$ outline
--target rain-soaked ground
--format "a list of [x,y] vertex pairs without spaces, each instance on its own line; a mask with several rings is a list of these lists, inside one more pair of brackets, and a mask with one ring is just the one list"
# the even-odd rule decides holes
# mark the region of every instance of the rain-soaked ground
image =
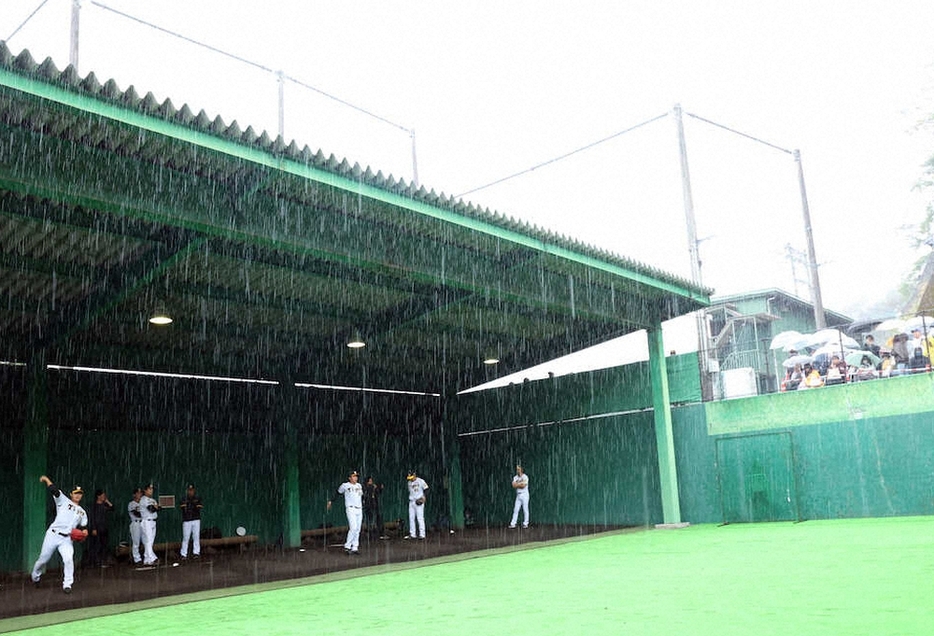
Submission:
[[67,595],[61,590],[61,570],[49,570],[37,589],[25,573],[0,573],[0,618],[144,600],[192,592],[311,576],[368,566],[417,561],[440,556],[589,535],[621,529],[615,526],[571,525],[534,525],[530,528],[513,530],[503,527],[471,528],[451,534],[447,531],[430,532],[425,540],[405,540],[395,533],[387,539],[362,537],[359,556],[346,555],[342,548],[343,534],[333,533],[329,536],[306,538],[301,549],[278,549],[272,546],[259,546],[224,548],[203,548],[200,560],[172,566],[179,561],[173,553],[156,568],[140,570],[130,566],[126,559],[116,560],[106,568],[77,568],[73,592]]

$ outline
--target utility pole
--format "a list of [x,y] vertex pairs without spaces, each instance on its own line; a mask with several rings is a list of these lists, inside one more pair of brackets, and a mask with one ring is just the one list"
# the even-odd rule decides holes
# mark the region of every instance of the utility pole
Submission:
[[[694,210],[682,115],[681,105],[677,103],[674,107],[674,113],[677,129],[684,205],[688,243],[692,276],[692,282],[698,286],[702,286],[701,265]],[[707,329],[706,311],[702,309],[695,312],[699,342],[699,360],[701,375],[701,383],[702,395],[704,399],[712,399],[712,394],[709,378],[709,353]]]
[[79,44],[79,25],[81,4],[81,0],[72,0],[71,23],[69,63],[78,72]]
[[826,323],[821,293],[816,256],[813,240],[813,235],[800,153],[799,149],[794,149],[793,154],[798,170],[798,176],[805,230],[810,284],[816,328],[820,330],[826,328]]
[[794,248],[789,242],[785,246],[786,258],[790,263],[794,288],[794,295],[801,298],[801,294],[799,293],[798,284],[804,282],[810,287],[810,283],[807,281],[803,281],[798,278],[798,274],[797,265],[800,263],[805,264],[807,263],[806,256],[803,252]]
[[278,134],[285,144],[285,102],[284,104],[285,96],[285,73],[281,70],[277,72],[278,88]]
[[413,183],[415,187],[418,187],[419,183],[417,163],[416,148],[416,140],[415,129],[409,130],[411,141],[412,154],[413,172]]

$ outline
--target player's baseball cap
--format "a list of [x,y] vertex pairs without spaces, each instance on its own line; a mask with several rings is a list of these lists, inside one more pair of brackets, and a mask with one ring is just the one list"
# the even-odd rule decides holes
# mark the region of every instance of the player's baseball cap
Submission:
[[357,471],[353,470],[349,472],[348,476],[359,476]]
[[71,491],[71,494],[84,494],[84,492],[80,485],[75,485]]
[[407,474],[407,475],[406,479],[410,481],[414,480],[416,477],[416,472],[413,470],[409,470]]
[[187,486],[187,489],[193,490],[195,489],[195,485],[193,483],[189,483]]

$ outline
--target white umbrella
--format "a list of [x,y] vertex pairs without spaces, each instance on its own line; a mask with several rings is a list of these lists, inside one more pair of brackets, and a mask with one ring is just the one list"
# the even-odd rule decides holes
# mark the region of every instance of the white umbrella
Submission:
[[934,327],[934,318],[926,316],[916,316],[904,321],[904,331],[910,332],[912,329],[917,328],[926,329],[929,333]]
[[881,322],[872,330],[878,332],[903,331],[905,327],[905,321],[897,318],[891,318]]
[[843,347],[852,348],[857,348],[860,346],[856,340],[836,329],[830,328],[820,330],[807,338],[808,346],[813,347],[819,347],[822,345],[833,343]]
[[807,355],[799,354],[800,355],[791,356],[787,359],[782,362],[782,366],[786,368],[792,368],[799,364],[804,364],[812,362],[813,358]]
[[799,348],[795,345],[801,345],[803,348],[806,339],[800,332],[793,330],[788,330],[780,333],[774,336],[770,345],[770,350],[783,349],[787,350],[789,347],[795,349]]
[[836,355],[842,358],[848,353],[858,349],[858,347],[841,347],[839,343],[828,343],[812,351],[815,358],[818,356],[823,355],[831,356]]

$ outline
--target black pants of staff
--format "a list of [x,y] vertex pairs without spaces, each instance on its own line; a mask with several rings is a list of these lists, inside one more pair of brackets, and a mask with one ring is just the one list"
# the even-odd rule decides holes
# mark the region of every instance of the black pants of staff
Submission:
[[369,507],[364,507],[364,526],[369,533],[379,536],[384,536],[384,526],[383,519],[379,506],[371,508]]
[[98,567],[106,563],[106,552],[109,541],[108,532],[99,530],[98,529],[97,534],[89,533],[86,544],[87,548],[85,561],[88,566],[93,567]]

